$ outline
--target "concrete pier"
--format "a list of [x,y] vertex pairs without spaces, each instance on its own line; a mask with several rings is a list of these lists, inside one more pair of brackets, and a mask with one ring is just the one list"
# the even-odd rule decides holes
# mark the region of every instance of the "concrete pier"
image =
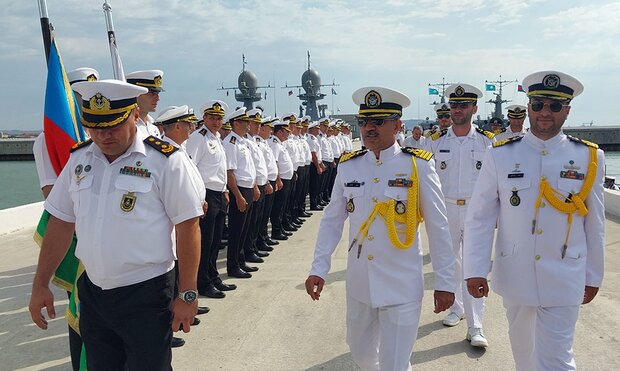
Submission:
[[[312,302],[305,292],[303,284],[309,270],[321,213],[314,214],[291,239],[279,245],[249,280],[223,278],[238,285],[238,289],[227,293],[226,298],[220,300],[200,298],[200,305],[210,306],[211,312],[200,317],[202,324],[191,328],[191,333],[178,335],[186,340],[186,345],[173,350],[173,365],[176,370],[218,370],[233,371],[356,370],[345,341],[345,292],[344,277],[347,251],[345,242],[341,242],[333,258],[332,270],[320,301]],[[0,236],[0,370],[70,370],[67,325],[63,315],[67,303],[66,296],[61,290],[55,289],[57,319],[52,320],[48,331],[42,331],[32,324],[28,310],[31,285],[37,261],[38,249],[32,239],[34,227]],[[444,314],[432,314],[432,276],[428,254],[425,259],[426,292],[418,337],[412,360],[415,370],[509,370],[514,369],[507,333],[507,324],[500,298],[493,292],[487,301],[484,329],[491,346],[486,350],[473,349],[465,339],[466,327],[465,322],[453,328],[444,327],[440,322]],[[620,370],[620,292],[620,224],[608,218],[606,277],[599,295],[592,303],[582,307],[576,331],[575,350],[578,368],[582,370]],[[225,272],[222,253],[219,272]],[[135,331],[141,331],[137,323]]]

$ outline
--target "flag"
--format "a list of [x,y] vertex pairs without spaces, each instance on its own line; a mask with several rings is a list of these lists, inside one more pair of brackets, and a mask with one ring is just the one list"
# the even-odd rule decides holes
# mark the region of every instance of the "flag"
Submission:
[[292,96],[293,95],[293,91],[291,90],[289,90],[288,95],[288,96]]
[[517,91],[520,92],[524,92],[525,94],[525,92],[522,85],[519,84],[517,87]]
[[45,99],[44,116],[44,128],[46,145],[52,165],[56,173],[60,174],[70,155],[69,150],[75,143],[85,140],[85,136],[82,126],[79,122],[79,111],[76,100],[70,86],[62,61],[60,57],[54,37],[52,37],[52,41],[50,49],[50,58],[48,64],[48,72]]
[[496,85],[492,84],[486,84],[486,91],[496,91]]
[[122,81],[125,81],[125,76],[119,52],[117,47],[115,35],[114,31],[108,31],[108,35],[111,57],[112,58],[113,70],[115,79]]
[[428,90],[428,94],[431,95],[439,95],[439,91],[437,89],[433,88],[429,88]]
[[331,94],[333,95],[337,95],[337,93],[334,88],[331,88]]

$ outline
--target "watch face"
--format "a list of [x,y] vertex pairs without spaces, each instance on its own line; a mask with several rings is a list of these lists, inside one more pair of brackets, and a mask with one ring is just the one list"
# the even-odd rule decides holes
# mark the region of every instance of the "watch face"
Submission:
[[183,300],[188,303],[191,303],[196,300],[197,296],[196,292],[194,291],[186,291],[183,296]]

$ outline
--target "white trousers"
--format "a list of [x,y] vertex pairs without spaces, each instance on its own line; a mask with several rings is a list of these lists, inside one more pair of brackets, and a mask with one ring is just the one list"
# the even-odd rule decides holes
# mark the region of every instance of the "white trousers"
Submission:
[[411,371],[410,361],[413,348],[417,336],[421,307],[421,301],[384,307],[375,308],[354,299],[347,295],[347,342],[350,348],[353,359],[362,371]]
[[454,279],[457,285],[455,291],[455,300],[453,305],[449,310],[460,316],[464,314],[469,327],[478,328],[482,328],[485,298],[473,298],[469,293],[463,277],[462,251],[464,224],[467,207],[466,205],[461,206],[450,203],[446,203],[447,213],[452,241],[453,250],[456,260],[454,275]]
[[576,370],[576,366],[572,347],[573,343],[575,327],[579,311],[579,305],[558,307],[538,307],[513,304],[504,299],[504,304],[509,325],[509,334],[515,365],[517,371],[552,371]]

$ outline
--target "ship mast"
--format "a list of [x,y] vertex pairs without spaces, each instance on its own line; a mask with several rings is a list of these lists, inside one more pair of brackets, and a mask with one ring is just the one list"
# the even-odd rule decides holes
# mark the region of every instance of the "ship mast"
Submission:
[[[440,83],[429,83],[428,86],[431,87],[437,88],[441,88],[440,99],[440,103],[445,103],[445,91],[446,87],[451,85],[454,83],[446,83],[445,81],[445,77],[442,77],[442,82]],[[433,102],[432,105],[438,104],[437,103],[437,102]]]
[[518,82],[518,80],[502,80],[502,76],[500,74],[499,79],[500,80],[492,81],[485,80],[485,84],[499,85],[499,93],[493,92],[496,97],[486,102],[495,105],[493,117],[503,118],[502,109],[502,104],[510,101],[502,99],[502,90],[504,85],[509,85],[513,83]]

